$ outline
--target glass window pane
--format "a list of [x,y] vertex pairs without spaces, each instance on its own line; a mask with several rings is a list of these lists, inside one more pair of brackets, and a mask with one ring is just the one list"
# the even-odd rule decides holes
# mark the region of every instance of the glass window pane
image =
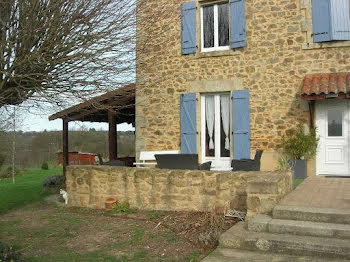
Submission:
[[221,114],[220,119],[220,129],[221,127],[220,140],[221,149],[220,156],[223,157],[230,157],[230,96],[228,95],[220,95],[220,110]]
[[208,131],[208,128],[206,128],[206,134],[205,155],[208,157],[215,157],[215,128],[213,131],[213,135],[212,139],[214,144],[214,148],[212,149],[209,148],[210,139]]
[[333,109],[329,110],[328,111],[328,136],[342,136],[342,111]]
[[205,99],[205,107],[206,127],[206,144],[205,142],[206,149],[205,147],[206,156],[215,156],[215,103],[214,96],[206,96]]
[[226,4],[219,4],[218,7],[218,24],[219,42],[219,46],[228,46],[229,44],[229,8],[228,3],[224,3]]
[[214,6],[207,6],[203,7],[203,24],[204,44],[204,48],[207,48],[214,47]]
[[[226,141],[226,133],[225,135],[222,119],[221,117],[221,130],[220,143],[221,149],[220,156],[223,157],[230,157],[229,142],[229,138],[227,138],[227,142]],[[227,150],[226,145],[228,145],[228,149]],[[227,144],[225,143],[229,143]]]

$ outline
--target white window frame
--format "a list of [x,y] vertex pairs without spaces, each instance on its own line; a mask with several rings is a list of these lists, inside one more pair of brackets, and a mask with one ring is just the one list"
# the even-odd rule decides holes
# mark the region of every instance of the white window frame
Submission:
[[[206,96],[214,96],[215,114],[214,126],[214,130],[221,130],[221,118],[220,95],[229,95],[231,98],[231,93],[209,93],[201,95],[201,145],[202,163],[209,161],[213,161],[212,162],[211,170],[221,170],[223,171],[232,170],[231,165],[231,157],[220,157],[221,151],[221,142],[220,138],[221,132],[214,132],[214,140],[215,156],[206,156],[206,117],[205,102]],[[230,99],[230,111],[229,109],[230,115],[230,133],[231,135],[232,121],[232,117],[231,112],[232,104],[231,106],[232,101]],[[231,154],[232,148],[230,145],[230,156]],[[232,138],[230,134],[230,142]]]
[[[206,48],[204,46],[204,40],[203,13],[203,7],[205,6],[202,6],[200,10],[201,28],[201,52],[223,51],[229,50],[230,49],[230,45],[224,46],[219,46],[219,41],[218,22],[218,4],[214,4],[212,5],[206,5],[209,6],[213,6],[214,8],[214,47]],[[230,24],[229,27],[230,29]]]

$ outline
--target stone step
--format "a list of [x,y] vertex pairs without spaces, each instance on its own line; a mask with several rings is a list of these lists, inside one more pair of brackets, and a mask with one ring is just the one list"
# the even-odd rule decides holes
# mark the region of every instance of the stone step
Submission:
[[333,238],[323,237],[303,236],[283,234],[278,234],[262,232],[254,232],[246,230],[248,224],[244,222],[240,222],[220,236],[220,246],[227,248],[250,250],[264,252],[284,253],[285,254],[311,256],[328,257],[350,259],[350,240],[337,239]]
[[201,261],[206,262],[344,262],[350,260],[344,259],[346,260],[339,259],[323,258],[311,256],[296,256],[283,254],[255,252],[246,250],[232,249],[223,248],[219,246],[218,248]]
[[280,219],[294,220],[309,221],[329,223],[344,224],[350,224],[350,210],[342,209],[317,208],[306,207],[290,206],[276,206],[273,211],[273,218]]
[[320,223],[321,222],[303,221],[292,220],[276,219],[272,218],[266,215],[256,215],[252,220],[248,222],[248,230],[258,232],[266,232],[284,234],[311,236],[330,237],[344,239],[350,239],[350,225],[346,224]]

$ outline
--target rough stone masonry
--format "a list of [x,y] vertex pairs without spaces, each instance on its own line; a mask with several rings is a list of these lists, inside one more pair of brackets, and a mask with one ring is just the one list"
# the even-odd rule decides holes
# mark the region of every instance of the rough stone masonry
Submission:
[[[192,92],[196,93],[230,91],[237,89],[250,89],[251,143],[252,153],[259,148],[265,150],[262,160],[262,170],[276,170],[278,154],[281,138],[289,128],[295,127],[299,123],[308,123],[308,104],[300,99],[300,89],[304,76],[311,73],[350,72],[350,41],[317,44],[313,43],[312,34],[311,0],[246,0],[246,22],[247,46],[239,49],[219,52],[201,53],[199,49],[195,55],[181,55],[181,4],[184,0],[147,0],[143,11],[138,14],[137,73],[136,110],[136,153],[145,150],[178,150],[180,143],[180,115],[179,110],[180,94]],[[199,8],[203,1],[197,3],[197,46],[200,47],[200,25]]]
[[269,213],[281,198],[292,189],[291,173],[277,172],[222,172],[191,170],[176,170],[97,166],[68,166],[66,176],[67,191],[69,195],[69,206],[104,208],[104,203],[106,199],[111,197],[120,202],[128,202],[131,207],[148,210],[196,211],[207,211],[213,208],[223,211],[232,208],[247,212],[248,219],[257,213]]

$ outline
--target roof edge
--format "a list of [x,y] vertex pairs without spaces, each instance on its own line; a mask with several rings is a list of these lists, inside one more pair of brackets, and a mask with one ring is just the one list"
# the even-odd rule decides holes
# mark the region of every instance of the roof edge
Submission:
[[70,114],[88,107],[94,104],[102,102],[114,97],[118,95],[121,95],[132,92],[135,93],[136,85],[137,84],[133,83],[125,86],[96,97],[94,97],[86,101],[68,108],[56,113],[48,117],[49,121],[55,120],[60,118],[62,119],[66,118]]

